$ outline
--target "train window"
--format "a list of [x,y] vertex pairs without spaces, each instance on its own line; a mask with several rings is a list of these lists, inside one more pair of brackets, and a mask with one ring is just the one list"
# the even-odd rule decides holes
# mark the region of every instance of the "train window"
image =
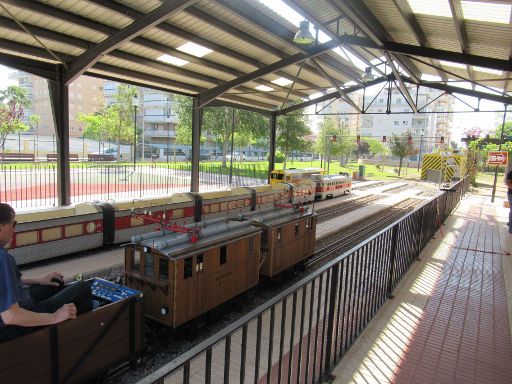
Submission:
[[295,223],[295,229],[294,227],[295,231],[295,236],[298,236],[299,234],[299,223],[297,223],[299,222]]
[[220,264],[226,264],[227,260],[227,246],[223,245],[225,246],[221,246],[220,251]]
[[268,244],[268,231],[266,230],[262,232],[261,241],[262,246],[264,243],[265,245]]
[[281,240],[281,228],[277,228],[277,242],[280,242]]
[[309,229],[312,230],[313,230],[313,219],[311,218],[309,218]]
[[159,278],[165,280],[169,279],[168,278],[168,259],[165,257],[160,257],[159,260]]
[[226,264],[227,260],[227,246],[223,245],[225,246],[221,246],[220,251],[220,264]]
[[197,255],[196,262],[196,271],[197,273],[202,272],[203,268],[203,264],[204,258],[203,254],[199,254],[201,255]]
[[154,270],[154,256],[150,253],[145,253],[145,263],[144,261],[145,269],[145,274],[148,275],[154,275],[155,271]]
[[192,277],[193,269],[193,258],[191,257],[184,260],[184,279],[186,279]]
[[271,175],[271,179],[278,180],[283,180],[284,174],[278,174],[274,173],[272,174]]
[[305,224],[305,228],[306,232],[308,230],[310,226],[309,219],[306,219]]
[[250,238],[249,241],[249,255],[253,255],[254,251],[254,238]]
[[140,256],[141,252],[136,251],[131,254],[132,260],[131,259],[131,264],[132,268],[131,269],[135,271],[139,271],[140,269]]

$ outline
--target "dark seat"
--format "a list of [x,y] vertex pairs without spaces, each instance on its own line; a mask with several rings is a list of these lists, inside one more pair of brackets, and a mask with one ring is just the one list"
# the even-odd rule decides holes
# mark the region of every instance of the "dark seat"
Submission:
[[[58,156],[56,155],[58,154],[50,153],[46,155],[47,159],[48,162],[53,161],[57,161]],[[69,154],[69,161],[79,161],[79,157],[78,154]]]
[[0,162],[10,162],[23,161],[27,161],[34,162],[35,159],[34,154],[22,153],[0,153]]
[[101,154],[89,154],[88,157],[88,161],[114,161],[116,160],[114,156],[113,155]]

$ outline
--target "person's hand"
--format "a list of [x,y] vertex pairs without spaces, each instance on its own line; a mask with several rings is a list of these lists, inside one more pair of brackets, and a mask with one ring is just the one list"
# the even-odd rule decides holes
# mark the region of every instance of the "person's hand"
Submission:
[[48,274],[42,277],[41,276],[40,283],[42,285],[55,286],[57,287],[65,283],[63,279],[64,277],[62,273],[58,272],[52,272]]
[[55,323],[59,323],[65,321],[69,319],[76,319],[77,315],[77,310],[75,304],[71,303],[69,304],[65,304],[61,307],[55,312],[54,313],[55,319]]

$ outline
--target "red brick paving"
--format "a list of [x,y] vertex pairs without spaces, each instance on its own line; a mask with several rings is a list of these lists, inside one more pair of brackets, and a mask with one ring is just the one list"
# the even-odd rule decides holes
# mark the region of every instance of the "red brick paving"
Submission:
[[416,384],[431,383],[512,383],[512,347],[506,294],[497,224],[486,216],[481,206],[474,206],[465,218],[465,223],[459,230],[455,243],[450,249],[439,280],[425,306],[423,315],[406,353],[393,378],[392,383],[412,383]]

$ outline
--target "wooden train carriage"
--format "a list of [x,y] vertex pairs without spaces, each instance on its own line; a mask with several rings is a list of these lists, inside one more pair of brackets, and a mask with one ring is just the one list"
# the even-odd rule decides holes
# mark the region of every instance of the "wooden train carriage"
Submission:
[[315,246],[317,215],[313,212],[308,210],[303,213],[299,210],[288,215],[284,215],[278,218],[268,220],[255,218],[252,223],[262,228],[260,274],[271,277],[299,263],[314,254]]
[[71,206],[52,208],[30,212],[23,212],[16,215],[18,224],[10,245],[10,252],[16,259],[18,265],[30,263],[102,246],[104,241],[103,234],[103,215],[101,207],[91,204],[84,203]]
[[278,183],[274,184],[270,184],[251,187],[252,190],[255,191],[256,197],[255,202],[255,206],[253,210],[259,210],[268,208],[272,207],[276,204],[289,204],[291,201],[291,192],[290,185],[285,183]]
[[[200,219],[200,208],[197,208],[197,197],[189,193],[179,193],[163,198],[158,198],[116,203],[112,204],[112,210],[111,215],[115,215],[111,222],[113,227],[111,231],[106,230],[114,234],[112,242],[116,244],[130,241],[131,236],[154,231],[158,225],[155,221],[166,220],[170,220],[179,225],[187,223],[192,223]],[[140,217],[133,217],[132,212],[142,215]],[[141,218],[144,215],[146,219]]]
[[253,205],[252,201],[254,196],[251,190],[245,187],[238,187],[222,191],[204,192],[199,194],[202,206],[202,220],[206,220],[218,217],[236,217],[236,216],[250,211],[253,209]]
[[133,244],[126,248],[125,259],[125,273],[127,285],[144,292],[146,316],[174,328],[199,316],[256,285],[259,278],[258,269],[261,229],[249,226],[249,219],[245,223],[235,222],[216,224],[218,230],[212,235],[207,235],[196,243],[187,242],[165,248],[152,247],[158,241],[179,237],[179,234],[165,235],[158,239],[146,240],[137,245]]
[[37,384],[82,383],[100,375],[106,370],[113,367],[117,364],[135,359],[144,346],[144,318],[140,293],[105,305],[81,315],[74,319],[52,326],[45,327],[28,334],[0,344],[0,376],[2,384],[26,383]]

